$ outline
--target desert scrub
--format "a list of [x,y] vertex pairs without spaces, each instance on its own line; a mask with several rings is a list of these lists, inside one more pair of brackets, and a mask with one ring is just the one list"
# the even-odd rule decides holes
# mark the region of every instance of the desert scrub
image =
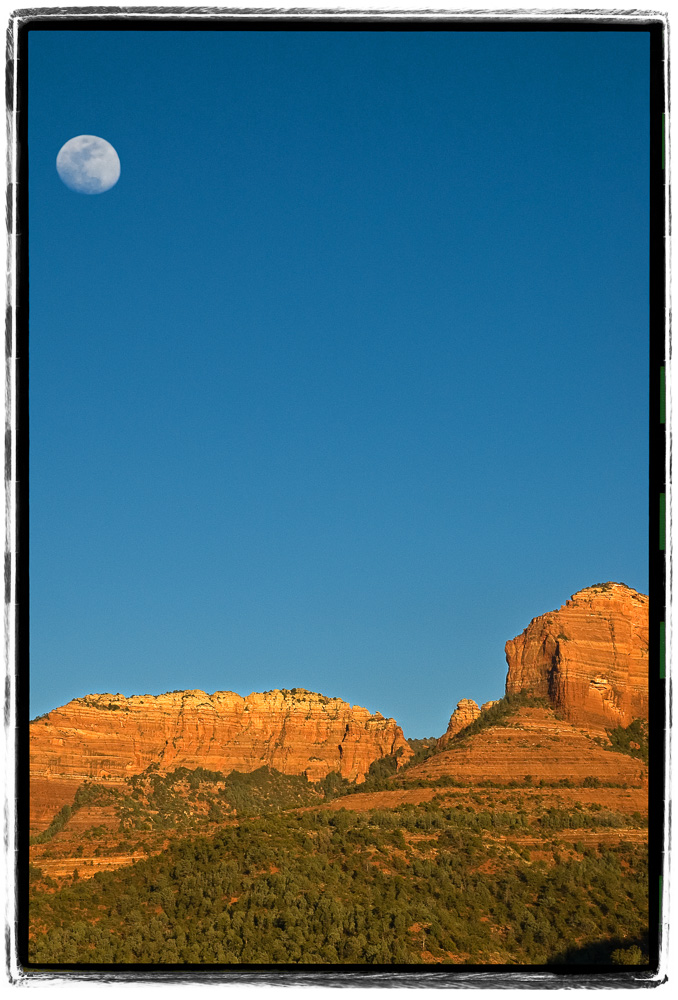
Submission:
[[626,754],[647,763],[649,754],[648,731],[648,725],[646,721],[637,718],[625,728],[620,726],[613,729],[606,729],[610,744],[609,749]]

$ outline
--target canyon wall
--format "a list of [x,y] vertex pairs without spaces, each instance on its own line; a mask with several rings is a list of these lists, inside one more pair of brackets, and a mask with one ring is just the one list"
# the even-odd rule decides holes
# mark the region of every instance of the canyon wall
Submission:
[[571,723],[601,729],[629,725],[635,718],[648,719],[648,597],[622,584],[604,583],[579,591],[558,610],[536,617],[520,635],[506,643],[505,649],[508,668],[505,693],[526,692],[545,699]]
[[89,695],[75,700],[30,723],[31,769],[31,805],[34,820],[44,825],[61,805],[71,801],[79,784],[86,779],[109,784],[140,772],[153,763],[161,773],[183,766],[225,772],[235,770],[249,772],[266,765],[286,774],[303,774],[315,782],[334,770],[349,780],[362,781],[373,760],[399,751],[401,763],[412,757],[412,751],[395,721],[343,701],[300,689],[251,694],[245,698],[231,692],[182,691],[156,696]]

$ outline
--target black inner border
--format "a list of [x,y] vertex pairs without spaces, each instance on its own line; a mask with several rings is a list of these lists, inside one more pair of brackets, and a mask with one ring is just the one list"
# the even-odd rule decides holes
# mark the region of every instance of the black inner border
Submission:
[[[289,11],[284,17],[250,10],[228,12],[173,8],[99,8],[92,18],[92,8],[16,11],[17,44],[13,62],[10,21],[6,70],[6,106],[15,113],[19,168],[16,189],[8,183],[7,202],[15,205],[14,232],[18,234],[15,264],[16,304],[16,496],[16,686],[17,878],[16,885],[18,962],[31,979],[55,978],[137,982],[150,979],[172,982],[203,981],[337,986],[414,987],[481,987],[565,988],[579,986],[618,987],[649,986],[658,972],[661,943],[660,880],[664,870],[665,766],[665,726],[666,688],[660,656],[660,623],[665,622],[665,553],[660,548],[660,494],[666,492],[665,426],[660,422],[660,369],[665,366],[665,181],[663,159],[664,72],[667,53],[664,21],[658,17],[616,18],[611,14],[591,19],[583,12],[572,17],[542,15],[526,20],[480,13],[477,19],[449,14],[355,12]],[[29,431],[28,312],[29,266],[27,121],[28,97],[28,35],[32,31],[105,31],[475,31],[529,32],[560,31],[645,31],[650,33],[650,344],[649,519],[648,532],[650,617],[649,692],[649,874],[650,942],[649,967],[631,967],[623,973],[618,966],[458,966],[440,972],[415,966],[252,966],[32,965],[28,959],[29,723]],[[13,109],[14,72],[17,80],[17,108]],[[7,327],[10,343],[5,356],[11,357],[11,321]],[[133,16],[137,13],[157,13],[158,17]]]

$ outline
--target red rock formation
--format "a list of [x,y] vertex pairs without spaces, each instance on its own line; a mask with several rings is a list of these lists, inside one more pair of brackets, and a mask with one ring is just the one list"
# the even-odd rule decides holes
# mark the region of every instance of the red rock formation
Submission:
[[487,710],[497,704],[498,704],[498,700],[492,700],[482,704],[480,711],[481,713]]
[[523,691],[545,698],[571,722],[599,729],[629,724],[636,718],[648,719],[648,597],[622,584],[606,583],[587,588],[577,593],[560,609],[535,618],[519,636],[507,642],[505,647],[508,669],[506,693]]
[[647,764],[629,756],[611,751],[597,744],[595,732],[587,732],[568,722],[557,719],[552,708],[522,707],[501,726],[488,727],[466,739],[453,740],[442,750],[406,772],[407,779],[436,780],[449,775],[462,782],[472,783],[488,780],[504,784],[530,776],[537,782],[544,780],[548,782],[570,779],[579,784],[589,777],[605,782],[624,783],[646,789]]
[[71,801],[79,784],[87,779],[113,784],[156,763],[162,773],[181,766],[227,772],[234,770],[249,772],[266,765],[287,774],[304,774],[313,782],[333,771],[360,783],[374,760],[399,751],[401,764],[413,755],[400,727],[392,720],[337,699],[296,689],[252,694],[245,698],[230,692],[183,691],[157,696],[87,695],[49,713],[31,724],[31,808],[34,822],[44,827],[61,805]]
[[438,740],[437,747],[441,748],[447,745],[454,736],[463,729],[474,721],[480,714],[480,709],[475,701],[468,699],[462,699],[458,703],[450,719],[446,732]]

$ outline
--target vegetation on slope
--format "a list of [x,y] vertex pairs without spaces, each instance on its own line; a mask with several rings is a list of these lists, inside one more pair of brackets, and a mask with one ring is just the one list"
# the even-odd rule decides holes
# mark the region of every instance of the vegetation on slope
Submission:
[[[234,771],[226,775],[199,767],[193,770],[181,767],[164,774],[159,773],[157,764],[152,764],[142,772],[125,780],[119,789],[87,781],[78,788],[72,805],[63,806],[46,829],[30,839],[31,845],[44,845],[68,828],[69,822],[85,805],[112,809],[114,831],[105,825],[93,826],[80,835],[80,851],[88,841],[100,841],[102,845],[95,849],[95,856],[129,850],[134,838],[146,844],[159,842],[168,835],[186,835],[204,832],[234,818],[280,811],[302,805],[310,805],[331,799],[349,785],[336,775],[328,775],[322,784],[311,784],[301,775],[284,775],[265,766],[248,773]],[[118,838],[112,841],[112,833],[117,832]]]
[[[588,962],[647,962],[647,877],[645,848],[629,843],[607,848],[554,841],[554,830],[573,827],[586,832],[602,824],[634,826],[634,819],[578,807],[557,814],[546,808],[532,818],[512,800],[491,809],[439,801],[365,813],[315,809],[247,818],[209,838],[183,839],[153,858],[52,891],[33,868],[31,960],[35,963],[366,964],[471,963],[564,964]],[[527,849],[516,841],[528,832],[538,848]]]
[[63,829],[71,817],[73,812],[72,806],[66,803],[57,813],[52,820],[47,828],[40,833],[30,838],[30,844],[42,844],[47,842]]
[[608,729],[607,733],[611,744],[610,749],[623,753],[641,760],[647,763],[649,756],[648,725],[644,720],[636,719],[627,727],[618,726],[614,729]]
[[488,728],[499,726],[506,726],[511,718],[517,714],[522,707],[542,708],[550,708],[551,704],[547,700],[534,697],[522,691],[508,694],[485,710],[472,722],[453,737],[453,743],[457,743]]
[[[154,764],[116,789],[87,782],[35,842],[38,846],[30,872],[30,958],[34,964],[123,964],[128,963],[409,965],[418,963],[560,965],[589,963],[647,965],[648,940],[646,816],[617,811],[609,792],[597,802],[590,789],[613,787],[590,775],[582,780],[534,781],[528,776],[505,785],[483,780],[474,786],[447,774],[433,781],[409,777],[393,755],[374,762],[364,783],[355,786],[333,773],[317,784],[264,767],[247,774],[180,768],[163,775]],[[328,806],[339,797],[424,787],[439,787],[432,801],[361,812]],[[540,704],[523,694],[502,699],[455,738],[461,741],[491,725],[504,725],[524,705]],[[140,847],[155,856],[89,877],[102,854],[139,852]],[[78,833],[75,850],[70,820],[84,806],[104,807],[103,824]],[[644,733],[631,727],[610,733],[610,746],[638,756]],[[65,881],[49,863],[65,851],[78,856],[78,870]],[[588,789],[580,803],[568,789]]]

